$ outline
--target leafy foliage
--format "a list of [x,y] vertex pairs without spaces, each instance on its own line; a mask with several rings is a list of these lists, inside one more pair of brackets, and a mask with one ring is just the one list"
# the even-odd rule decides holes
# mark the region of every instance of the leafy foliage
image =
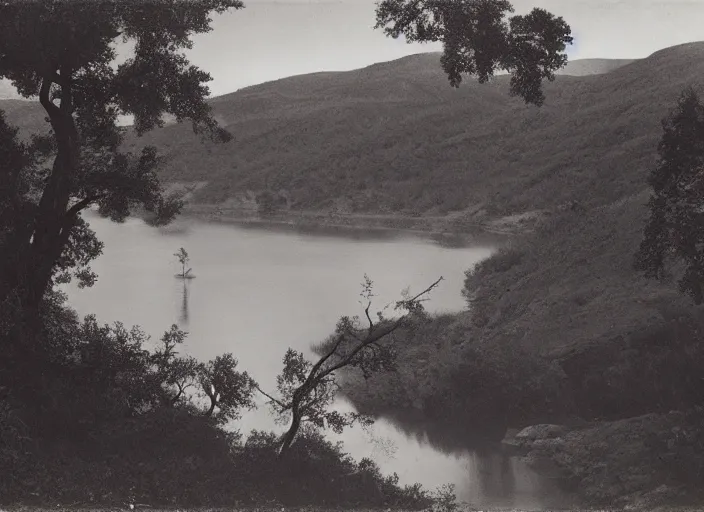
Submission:
[[[79,212],[95,204],[102,214],[120,223],[136,206],[144,209],[151,224],[167,224],[183,207],[180,198],[163,193],[155,172],[160,162],[154,147],[146,146],[139,155],[119,152],[125,129],[117,126],[118,115],[132,115],[138,135],[163,124],[162,114],[172,114],[179,122],[190,118],[194,132],[206,134],[221,142],[231,137],[213,118],[206,100],[209,75],[189,63],[181,51],[191,47],[191,36],[210,30],[210,13],[243,7],[239,0],[212,0],[205,2],[126,2],[104,1],[79,4],[68,2],[5,2],[0,8],[0,78],[9,79],[23,97],[38,98],[51,127],[50,137],[34,148],[44,154],[44,161],[52,160],[51,168],[19,164],[24,148],[10,143],[11,165],[1,171],[9,175],[2,199],[4,203],[11,198],[12,208],[3,206],[3,229],[10,229],[3,241],[0,300],[13,299],[26,315],[34,316],[43,296],[58,273],[58,282],[67,282],[73,267],[84,286],[96,281],[86,264],[100,253],[100,246]],[[134,43],[134,53],[124,62],[115,66],[117,40]],[[32,176],[23,176],[19,169],[31,170]],[[12,135],[5,129],[1,129],[3,138]],[[25,320],[25,329],[37,323]]]
[[691,87],[682,93],[674,110],[662,123],[664,132],[658,150],[660,158],[657,167],[651,172],[648,182],[652,189],[652,195],[649,202],[650,217],[644,231],[644,238],[636,255],[635,266],[649,278],[662,278],[666,276],[667,266],[673,259],[683,262],[684,269],[679,282],[681,291],[691,296],[696,304],[701,304],[704,298],[704,221],[704,108],[696,91]]
[[370,311],[373,295],[373,282],[365,274],[361,294],[366,323],[364,328],[358,317],[343,317],[338,321],[334,334],[319,347],[322,353],[315,365],[307,361],[301,353],[289,349],[285,355],[283,372],[276,378],[280,398],[276,398],[258,388],[268,399],[275,412],[283,419],[290,416],[290,427],[280,440],[280,456],[284,455],[293,443],[299,430],[304,423],[310,423],[319,428],[330,428],[339,434],[346,427],[358,422],[364,425],[371,425],[371,419],[355,412],[343,414],[327,410],[333,402],[339,387],[336,377],[336,372],[347,369],[358,369],[367,378],[375,372],[394,370],[393,346],[383,343],[393,332],[405,325],[410,319],[424,318],[423,301],[427,300],[427,294],[440,284],[442,277],[414,297],[405,292],[403,299],[396,302],[394,309],[403,313],[396,319],[387,319],[382,311],[377,313],[377,323],[373,320]]
[[[269,502],[302,505],[345,505],[422,507],[431,502],[419,486],[400,488],[397,477],[383,477],[368,460],[359,464],[317,432],[304,427],[285,460],[277,460],[280,438],[272,433],[253,432],[244,443],[240,434],[222,429],[224,420],[236,418],[238,409],[251,403],[251,379],[235,371],[236,361],[229,353],[203,364],[177,353],[188,335],[175,325],[165,332],[154,351],[144,349],[148,336],[137,328],[128,329],[121,324],[102,325],[91,315],[81,321],[65,305],[65,297],[51,293],[45,299],[42,310],[44,358],[30,362],[35,370],[41,367],[40,378],[28,380],[29,389],[23,389],[28,366],[0,375],[0,471],[11,476],[0,481],[0,502],[83,504],[88,506],[123,504],[124,500],[155,506],[232,506],[236,503],[262,504]],[[213,414],[192,390],[202,385],[213,391],[217,411]]]
[[270,432],[253,431],[242,447],[237,448],[238,481],[249,490],[251,502],[257,504],[268,503],[294,507],[307,505],[328,506],[416,509],[427,508],[432,502],[432,497],[418,485],[399,487],[397,475],[383,476],[375,463],[368,458],[355,462],[343,451],[340,443],[334,444],[324,438],[320,431],[308,425],[302,428],[296,443],[292,445],[286,457],[282,459],[278,457],[280,442],[279,436]]
[[191,269],[186,270],[186,266],[189,262],[190,258],[186,250],[182,246],[174,255],[178,260],[182,267],[181,277],[186,277],[188,273]]
[[496,70],[502,69],[512,73],[510,89],[512,95],[521,96],[526,102],[541,106],[545,99],[541,86],[544,79],[551,81],[555,79],[555,72],[567,63],[567,57],[564,52],[567,44],[572,44],[571,30],[562,18],[555,16],[537,7],[525,16],[512,16],[506,21],[506,14],[514,11],[511,3],[506,0],[428,0],[424,1],[406,0],[382,0],[377,7],[377,28],[383,28],[386,35],[397,39],[402,34],[408,42],[443,42],[443,52],[441,63],[453,87],[459,87],[463,74],[475,75],[480,83],[488,82]]
[[238,361],[229,353],[217,357],[206,364],[199,367],[198,378],[202,391],[211,403],[206,412],[206,416],[213,416],[219,421],[223,422],[238,418],[240,408],[253,408],[255,404],[252,399],[255,383],[246,372],[241,373],[236,371]]
[[195,386],[200,365],[197,360],[189,356],[180,358],[175,348],[186,340],[187,333],[174,324],[161,338],[162,345],[155,350],[152,356],[152,361],[166,395],[164,400],[171,405],[181,405],[188,402],[187,390]]

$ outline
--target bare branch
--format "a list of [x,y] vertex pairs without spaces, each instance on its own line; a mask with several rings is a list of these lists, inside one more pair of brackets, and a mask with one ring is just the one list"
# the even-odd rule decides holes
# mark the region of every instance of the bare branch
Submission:
[[312,368],[309,374],[309,376],[301,387],[300,389],[307,385],[308,382],[311,378],[311,376],[314,376],[322,366],[337,350],[345,339],[343,334],[340,334],[336,342],[330,351],[322,357],[319,360]]
[[369,324],[368,331],[370,335],[374,327],[374,325],[369,313],[369,310],[371,306],[371,300],[370,300],[367,305],[365,309],[365,314]]
[[[317,424],[335,413],[324,411],[340,388],[334,377],[334,372],[347,366],[360,365],[365,372],[369,369],[364,366],[365,359],[358,363],[355,359],[363,351],[370,348],[372,361],[379,358],[383,348],[377,342],[400,328],[413,314],[422,309],[419,303],[422,298],[436,287],[444,279],[441,277],[414,297],[396,302],[396,309],[406,309],[407,313],[392,321],[383,319],[383,315],[379,314],[380,323],[375,324],[370,313],[371,305],[371,281],[365,274],[365,281],[363,295],[366,301],[365,314],[368,324],[364,338],[356,335],[363,329],[356,328],[357,316],[352,324],[347,317],[343,317],[338,324],[336,337],[331,340],[332,346],[310,369],[305,377],[299,374],[296,378],[304,381],[293,390],[289,404],[285,404],[255,386],[260,392],[284,410],[291,410],[293,416],[288,432],[282,437],[279,456],[286,452],[298,430],[302,421],[312,421]],[[335,417],[336,430],[352,423],[357,420],[347,415]],[[339,355],[338,351],[343,343],[351,338],[355,340],[349,349],[345,347],[345,353]],[[332,364],[325,366],[333,355],[338,355],[337,360]],[[287,396],[292,390],[286,389]]]
[[291,407],[292,406],[288,405],[285,404],[279,400],[273,397],[261,389],[258,384],[254,383],[254,388],[256,389],[266,397],[270,400],[278,405],[284,410],[290,409]]
[[[398,319],[385,329],[377,330],[376,333],[368,335],[354,350],[339,362],[321,373],[320,378],[316,380],[319,382],[326,376],[338,369],[348,366],[356,355],[367,346],[387,336],[399,328],[406,319],[407,314]],[[398,306],[416,303],[420,297],[427,294],[439,285],[443,279],[442,275],[438,280],[412,298],[404,301],[399,301]]]
[[[415,296],[413,298],[397,302],[397,309],[401,305],[410,303],[417,302],[420,297],[427,294],[439,285],[440,282],[444,280],[442,276],[427,288]],[[423,299],[426,300],[428,299]]]

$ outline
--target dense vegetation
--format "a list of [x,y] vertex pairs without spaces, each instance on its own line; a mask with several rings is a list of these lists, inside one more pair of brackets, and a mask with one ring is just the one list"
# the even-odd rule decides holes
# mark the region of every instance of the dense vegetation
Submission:
[[[157,172],[163,162],[155,146],[144,143],[134,152],[118,117],[133,116],[131,135],[138,137],[164,124],[164,117],[190,122],[193,133],[203,135],[206,152],[233,139],[206,99],[210,75],[190,64],[182,51],[192,46],[192,36],[210,31],[211,15],[243,7],[241,0],[212,0],[200,2],[5,2],[0,8],[0,79],[8,80],[22,97],[39,100],[41,118],[24,104],[7,103],[11,120],[19,114],[21,128],[38,120],[46,121],[38,131],[19,133],[0,110],[0,336],[0,469],[6,477],[0,483],[0,501],[11,502],[135,503],[193,505],[257,504],[421,507],[436,502],[452,505],[451,488],[433,498],[418,486],[399,488],[397,476],[383,477],[372,460],[353,461],[320,433],[329,425],[335,432],[363,418],[360,414],[342,415],[328,410],[337,389],[335,371],[356,367],[365,373],[388,369],[389,358],[377,358],[377,343],[425,316],[420,301],[438,282],[414,297],[404,297],[395,306],[406,313],[392,320],[365,310],[367,322],[343,316],[332,337],[332,348],[313,364],[291,349],[286,353],[276,399],[259,388],[239,366],[234,354],[223,354],[206,363],[178,355],[186,334],[173,325],[155,350],[146,350],[146,333],[120,324],[99,325],[91,315],[80,321],[56,286],[76,280],[81,287],[93,285],[97,276],[89,267],[104,247],[81,214],[93,206],[103,216],[120,223],[138,209],[152,226],[168,224],[184,206],[180,193],[166,193]],[[452,85],[458,85],[461,73],[473,75],[484,83],[498,68],[514,72],[509,91],[530,103],[542,103],[542,83],[567,61],[563,51],[572,38],[564,21],[538,8],[526,16],[509,16],[513,7],[505,0],[449,5],[440,12],[436,4],[423,6],[383,1],[377,9],[378,23],[389,35],[443,41],[446,72]],[[254,431],[245,439],[225,426],[240,418],[241,410],[254,407],[254,391],[264,392],[282,415],[292,418],[286,435]],[[134,43],[128,58],[118,64],[115,42]],[[187,253],[181,248],[182,277],[187,277]],[[264,215],[276,205],[276,198],[262,202]],[[464,32],[476,21],[485,35]],[[371,283],[368,279],[363,290],[371,298]]]
[[[368,383],[349,377],[346,392],[362,411],[379,414],[391,413],[431,420],[438,445],[451,428],[442,421],[462,421],[465,443],[484,444],[489,424],[490,441],[502,438],[508,427],[522,428],[535,423],[560,423],[574,430],[554,443],[544,442],[538,450],[565,471],[558,476],[576,487],[584,498],[608,504],[625,495],[654,491],[661,485],[671,486],[660,498],[702,500],[698,484],[704,476],[704,418],[702,412],[704,349],[700,338],[704,328],[700,307],[701,170],[704,164],[703,142],[704,110],[695,90],[689,89],[664,112],[660,142],[641,155],[635,143],[622,143],[623,159],[650,160],[632,176],[622,167],[620,180],[642,180],[607,204],[594,206],[605,199],[595,194],[545,218],[534,233],[518,238],[467,273],[463,292],[470,308],[464,313],[434,318],[433,323],[408,331],[402,341],[402,370],[390,375],[377,375]],[[613,166],[606,152],[603,167]]]
[[[149,133],[140,140],[127,135],[125,146],[134,149],[148,143],[157,146],[166,159],[159,172],[163,181],[194,184],[193,203],[223,208],[251,208],[256,213],[256,196],[269,189],[276,199],[266,205],[296,210],[443,215],[451,211],[461,221],[480,221],[527,213],[543,214],[578,200],[588,207],[607,205],[646,188],[646,170],[653,160],[659,137],[660,122],[682,89],[703,76],[702,44],[696,43],[663,50],[606,74],[580,77],[560,76],[545,86],[546,102],[539,110],[507,95],[507,77],[499,76],[487,84],[465,83],[458,90],[448,88],[436,54],[414,56],[349,72],[305,75],[251,87],[209,101],[215,115],[236,137],[225,145],[206,144],[205,148],[191,138],[186,127],[173,124]],[[18,126],[30,121],[20,109],[7,114]]]
[[[362,414],[384,414],[428,422],[431,441],[447,450],[499,441],[508,429],[548,421],[562,424],[570,432],[540,444],[586,499],[605,501],[663,484],[680,487],[693,500],[704,475],[702,314],[681,291],[702,302],[700,173],[704,162],[704,109],[693,89],[686,93],[659,133],[658,126],[686,85],[704,75],[704,44],[681,45],[599,76],[567,77],[541,87],[563,63],[570,27],[542,10],[506,19],[511,5],[502,0],[448,4],[385,0],[377,10],[378,24],[388,35],[443,42],[442,71],[436,70],[437,56],[413,57],[356,71],[285,79],[206,101],[208,75],[190,65],[179,52],[190,45],[190,35],[209,30],[209,13],[242,6],[238,0],[197,3],[96,3],[80,11],[60,2],[2,5],[0,71],[26,98],[38,94],[43,112],[31,104],[5,101],[8,122],[0,116],[0,305],[0,470],[11,477],[0,481],[0,499],[10,501],[206,505],[259,504],[423,507],[432,499],[417,486],[400,488],[395,477],[383,477],[371,460],[354,461],[321,435],[322,428],[340,429],[367,417],[335,415],[327,409],[337,388],[334,372],[351,366],[362,370],[362,376],[347,375],[346,390]],[[317,347],[322,359],[313,364],[294,351],[286,353],[276,397],[267,393],[276,412],[294,418],[286,436],[257,431],[246,437],[223,427],[251,406],[258,387],[227,353],[203,363],[177,354],[185,335],[174,326],[150,352],[143,332],[77,318],[55,286],[73,279],[88,287],[96,279],[89,266],[103,246],[79,213],[92,205],[118,223],[140,207],[154,225],[169,222],[182,208],[181,196],[167,194],[160,182],[191,184],[193,201],[218,206],[257,204],[263,217],[287,208],[433,215],[455,212],[457,221],[531,214],[540,225],[467,273],[464,291],[470,310],[429,319],[415,298],[397,304],[409,313],[398,321],[342,318],[331,338]],[[112,42],[120,35],[137,42],[134,57],[115,69]],[[514,72],[487,85],[450,89],[466,72],[486,81],[498,68]],[[457,29],[474,16],[482,20],[483,40]],[[135,127],[125,132],[115,124],[119,114],[133,114]],[[196,144],[185,132],[184,121],[209,138]],[[171,114],[180,122],[160,128],[163,114]],[[544,48],[525,43],[542,33]],[[680,287],[664,278],[669,272],[680,277]]]
[[[165,353],[175,354],[173,341],[178,331],[167,331],[158,349],[149,353],[144,347],[145,335],[138,330],[127,330],[120,324],[100,326],[90,316],[81,322],[58,294],[51,294],[44,303],[42,331],[45,347],[42,378],[28,379],[22,392],[23,402],[18,405],[16,388],[3,399],[0,420],[2,478],[0,496],[3,502],[90,504],[146,503],[153,506],[173,504],[199,506],[243,504],[323,505],[420,507],[430,503],[430,496],[418,487],[399,488],[396,478],[382,476],[372,460],[355,461],[313,429],[304,429],[284,460],[277,458],[279,438],[275,433],[253,432],[244,439],[239,432],[221,429],[224,420],[235,418],[240,407],[250,405],[246,396],[219,406],[220,415],[207,414],[211,402],[206,394],[191,393],[176,400],[178,389],[172,371],[182,365],[164,365]],[[216,361],[201,366],[200,381],[217,382]],[[37,361],[27,361],[27,365],[37,369]]]

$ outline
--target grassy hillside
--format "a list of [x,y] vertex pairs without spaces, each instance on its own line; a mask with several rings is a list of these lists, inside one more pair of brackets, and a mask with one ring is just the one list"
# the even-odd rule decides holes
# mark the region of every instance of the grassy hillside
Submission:
[[573,61],[569,61],[563,69],[559,70],[557,74],[561,75],[580,76],[603,74],[607,73],[631,63],[634,62],[634,59],[581,59]]
[[[432,423],[431,439],[448,449],[472,443],[471,437],[502,437],[504,428],[548,421],[610,421],[692,407],[701,402],[704,317],[672,284],[646,281],[630,267],[645,223],[646,178],[655,161],[662,120],[684,86],[704,82],[704,42],[669,48],[601,75],[561,76],[546,88],[547,104],[539,110],[507,96],[506,76],[482,86],[469,82],[457,90],[450,89],[434,54],[418,55],[350,72],[306,75],[255,86],[211,100],[217,116],[236,136],[228,145],[200,144],[187,126],[169,125],[127,145],[155,144],[169,157],[162,174],[167,181],[203,184],[192,199],[204,205],[244,205],[247,191],[284,190],[293,209],[436,214],[459,211],[476,220],[542,211],[544,220],[539,229],[479,266],[465,284],[474,297],[472,312],[443,316],[399,335],[404,337],[398,372],[363,382],[350,381],[346,392],[363,411],[391,411]],[[628,478],[622,462],[637,455],[645,442],[639,441],[631,453],[628,446],[605,462],[597,457],[594,468]],[[34,105],[2,102],[22,128],[30,128],[42,117]],[[637,484],[642,491],[659,487],[665,473],[654,472]],[[595,442],[568,439],[574,452],[594,450]],[[457,442],[438,420],[457,430]],[[687,447],[696,459],[704,446]]]
[[605,74],[580,77],[562,76],[547,86],[548,103],[541,109],[523,105],[520,100],[508,97],[505,75],[486,85],[467,82],[458,90],[450,88],[434,54],[417,55],[351,72],[304,75],[248,88],[211,101],[220,120],[232,130],[236,140],[227,145],[201,147],[185,126],[173,125],[147,135],[140,143],[153,143],[163,148],[169,159],[163,175],[167,180],[209,182],[193,196],[197,203],[234,203],[246,190],[286,190],[292,209],[332,209],[355,212],[393,212],[435,214],[464,210],[479,219],[554,208],[577,199],[589,206],[609,204],[643,185],[643,169],[651,164],[659,132],[659,122],[683,86],[704,77],[704,44],[692,44],[668,49]]
[[48,129],[49,125],[45,120],[46,114],[38,102],[16,99],[2,99],[0,102],[0,107],[5,113],[9,121],[20,129],[20,136],[26,138],[33,133],[45,133]]
[[[438,53],[421,54],[348,72],[314,73],[253,86],[211,100],[218,119],[232,131],[236,139],[227,145],[202,144],[186,125],[172,125],[126,142],[129,148],[154,143],[168,158],[162,173],[165,181],[200,184],[191,201],[198,204],[251,208],[253,195],[265,189],[282,192],[292,210],[443,215],[451,212],[477,221],[554,208],[577,199],[591,206],[609,204],[642,184],[642,171],[652,160],[660,119],[682,87],[704,75],[704,44],[696,43],[667,49],[624,66],[622,61],[575,61],[573,73],[600,72],[619,66],[606,74],[583,76],[561,76],[547,87],[547,104],[539,110],[508,96],[507,76],[499,76],[490,84],[480,85],[468,80],[459,90],[451,89],[439,65]],[[0,106],[11,105],[10,118],[26,128],[35,122],[33,106],[0,102]]]

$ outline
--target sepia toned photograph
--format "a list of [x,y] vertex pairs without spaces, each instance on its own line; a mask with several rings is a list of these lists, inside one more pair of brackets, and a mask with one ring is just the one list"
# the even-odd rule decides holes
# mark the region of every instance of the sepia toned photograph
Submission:
[[0,512],[685,512],[704,511],[704,0],[0,0]]

